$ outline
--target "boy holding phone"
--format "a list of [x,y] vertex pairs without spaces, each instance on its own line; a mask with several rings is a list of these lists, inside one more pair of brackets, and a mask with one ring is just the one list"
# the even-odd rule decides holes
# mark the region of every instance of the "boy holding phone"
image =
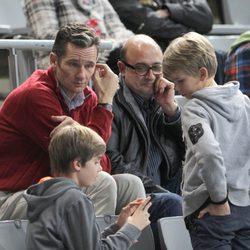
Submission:
[[93,205],[90,199],[81,190],[82,187],[87,187],[94,184],[98,173],[101,169],[100,160],[106,149],[105,143],[101,137],[95,132],[89,128],[78,125],[70,125],[59,129],[52,137],[49,147],[49,152],[51,164],[51,169],[54,177],[39,184],[33,185],[25,191],[24,196],[28,204],[28,214],[29,224],[27,230],[27,245],[28,249],[45,249],[49,246],[55,249],[69,249],[73,250],[82,249],[89,249],[93,250],[102,249],[128,249],[137,239],[144,228],[150,224],[148,210],[151,205],[150,198],[140,199],[140,204],[133,204],[132,202],[122,209],[116,223],[111,226],[101,233],[95,219],[95,214]]

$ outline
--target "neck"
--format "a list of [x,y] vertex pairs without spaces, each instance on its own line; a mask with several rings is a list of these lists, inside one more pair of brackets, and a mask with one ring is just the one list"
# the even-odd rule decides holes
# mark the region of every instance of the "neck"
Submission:
[[217,84],[214,79],[215,78],[209,78],[206,82],[204,87],[212,87],[217,86]]

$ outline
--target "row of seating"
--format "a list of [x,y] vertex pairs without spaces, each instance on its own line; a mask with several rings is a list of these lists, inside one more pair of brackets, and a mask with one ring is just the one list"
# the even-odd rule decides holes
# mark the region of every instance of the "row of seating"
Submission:
[[[178,216],[176,217],[170,217],[162,218],[158,221],[158,225],[160,241],[161,246],[162,250],[192,250],[192,248],[189,234],[185,227],[183,217]],[[26,250],[25,238],[28,220],[10,220],[6,221],[0,221],[0,250]],[[134,250],[155,250],[154,244],[154,240],[151,228],[148,225],[143,231],[137,243],[136,243],[129,249]],[[97,216],[97,222],[101,230],[102,230],[116,220],[117,216]]]

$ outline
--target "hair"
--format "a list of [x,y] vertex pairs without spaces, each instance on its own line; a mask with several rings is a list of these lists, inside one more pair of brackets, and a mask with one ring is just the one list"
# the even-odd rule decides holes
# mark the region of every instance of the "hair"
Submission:
[[217,68],[217,61],[215,51],[211,43],[203,36],[195,32],[190,32],[185,34],[181,37],[174,39],[167,48],[164,53],[163,60],[163,73],[164,77],[168,78],[172,74],[180,71],[184,72],[188,75],[193,76],[197,76],[201,67],[205,67],[207,69],[209,78],[215,76]]
[[120,60],[123,61],[127,61],[126,56],[127,50],[127,46],[123,45],[120,50]]
[[98,36],[96,36],[94,29],[88,28],[86,25],[78,23],[73,23],[75,24],[69,24],[61,27],[57,33],[52,50],[57,56],[59,60],[60,58],[66,54],[66,48],[69,42],[79,47],[83,48],[87,48],[95,45],[97,47],[97,51],[99,49],[100,41]]
[[104,141],[96,132],[89,128],[78,124],[77,125],[68,125],[60,129],[53,136],[50,142],[49,147],[49,154],[50,158],[51,170],[52,174],[67,173],[69,170],[70,163],[75,159],[79,160],[83,167],[89,159],[90,160],[94,157],[104,154],[106,149],[106,145]]

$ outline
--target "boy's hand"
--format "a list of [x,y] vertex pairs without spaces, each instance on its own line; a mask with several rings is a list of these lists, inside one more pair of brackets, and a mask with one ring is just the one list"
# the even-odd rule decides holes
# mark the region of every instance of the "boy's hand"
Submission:
[[216,216],[222,216],[229,215],[231,214],[230,209],[229,203],[227,202],[223,203],[225,204],[212,204],[212,203],[207,206],[207,207],[200,211],[198,218],[200,219],[201,218],[206,214],[208,213],[208,214]]
[[147,197],[149,198],[139,198],[131,202],[125,207],[124,207],[119,215],[119,216],[116,223],[117,223],[118,226],[121,227],[126,223],[129,216],[133,215],[135,211],[139,206],[140,205],[146,203],[144,204],[148,204],[151,198],[152,197]]

